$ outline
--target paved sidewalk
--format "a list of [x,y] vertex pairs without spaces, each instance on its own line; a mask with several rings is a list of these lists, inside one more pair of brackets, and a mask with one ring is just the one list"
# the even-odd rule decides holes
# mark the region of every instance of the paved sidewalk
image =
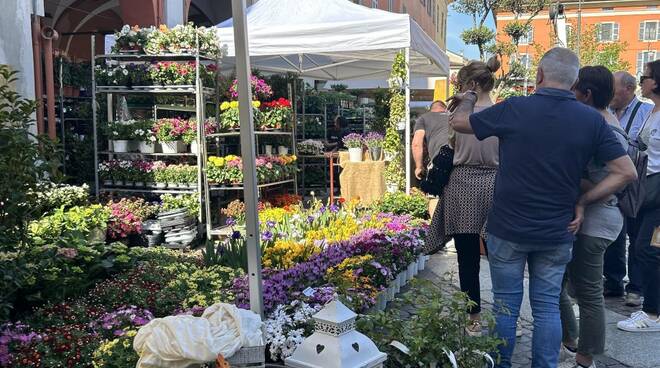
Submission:
[[[598,368],[660,368],[660,333],[627,333],[616,328],[616,323],[630,315],[630,313],[637,309],[625,307],[622,298],[606,298],[606,320],[607,326],[606,353],[602,356],[597,357]],[[458,289],[458,271],[455,251],[450,243],[447,250],[431,256],[426,268],[418,277],[427,279],[444,288]],[[531,344],[533,324],[533,320],[527,294],[528,279],[526,274],[525,281],[525,295],[521,312],[521,324],[524,332],[522,337],[518,339],[513,359],[513,368],[525,368],[531,366]],[[489,268],[487,260],[483,256],[481,264],[481,293],[483,307],[489,310],[492,305],[493,301]]]

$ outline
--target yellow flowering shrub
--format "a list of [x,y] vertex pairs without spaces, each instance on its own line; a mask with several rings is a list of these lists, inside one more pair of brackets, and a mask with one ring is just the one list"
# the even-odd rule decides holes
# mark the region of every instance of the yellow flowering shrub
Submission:
[[289,215],[289,211],[283,208],[278,208],[272,207],[274,208],[267,208],[259,212],[259,220],[261,223],[265,223],[269,221],[272,221],[276,223],[279,223],[285,219]]

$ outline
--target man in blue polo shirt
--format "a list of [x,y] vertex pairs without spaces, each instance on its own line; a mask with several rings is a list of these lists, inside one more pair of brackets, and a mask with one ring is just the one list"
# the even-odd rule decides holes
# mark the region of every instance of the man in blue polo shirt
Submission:
[[[577,56],[566,48],[554,48],[545,54],[539,64],[536,81],[537,92],[529,97],[513,97],[478,113],[472,114],[477,95],[470,92],[456,96],[450,108],[454,111],[449,122],[457,132],[472,133],[481,140],[491,136],[498,136],[500,144],[500,165],[496,181],[493,205],[488,221],[488,236],[487,243],[495,303],[496,333],[507,342],[500,347],[501,361],[498,367],[509,368],[514,347],[516,326],[523,295],[524,266],[528,263],[530,300],[534,322],[534,331],[532,345],[532,368],[556,368],[562,334],[559,307],[559,297],[566,264],[570,261],[574,235],[581,225],[585,206],[615,193],[636,178],[635,168],[602,116],[595,110],[577,101],[571,89],[577,79],[579,64]],[[580,194],[580,181],[587,164],[593,158],[608,165],[609,176],[585,193]]]

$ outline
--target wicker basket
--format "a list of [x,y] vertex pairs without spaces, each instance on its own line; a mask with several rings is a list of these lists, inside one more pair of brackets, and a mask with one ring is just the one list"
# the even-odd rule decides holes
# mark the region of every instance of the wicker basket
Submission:
[[231,357],[226,359],[229,364],[232,368],[234,367],[241,368],[245,367],[256,368],[265,368],[265,346],[258,346],[256,347],[250,347],[242,348],[238,351]]

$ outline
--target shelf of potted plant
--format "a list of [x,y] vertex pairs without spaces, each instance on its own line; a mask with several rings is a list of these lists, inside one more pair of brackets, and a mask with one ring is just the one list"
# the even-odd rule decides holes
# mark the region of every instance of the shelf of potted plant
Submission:
[[[285,184],[292,183],[296,180],[294,179],[288,179],[284,180],[262,184],[258,184],[258,188],[262,188],[276,186]],[[211,186],[210,185],[209,190],[213,191],[226,190],[243,190],[244,188],[240,182],[240,186]]]
[[101,192],[115,192],[138,193],[152,193],[156,194],[177,193],[196,193],[196,190],[192,189],[156,189],[134,188],[130,188],[108,187],[99,188]]
[[176,153],[154,153],[132,152],[120,152],[104,151],[100,151],[99,154],[104,155],[130,156],[141,157],[147,156],[156,157],[166,157],[170,156],[175,157],[196,157],[196,154],[188,152]]
[[[96,93],[121,93],[125,94],[130,93],[172,94],[196,94],[196,89],[195,85],[169,85],[165,86],[153,85],[151,86],[132,86],[131,88],[124,86],[96,86]],[[215,90],[208,87],[203,87],[202,90],[205,95],[211,96],[215,94]]]

